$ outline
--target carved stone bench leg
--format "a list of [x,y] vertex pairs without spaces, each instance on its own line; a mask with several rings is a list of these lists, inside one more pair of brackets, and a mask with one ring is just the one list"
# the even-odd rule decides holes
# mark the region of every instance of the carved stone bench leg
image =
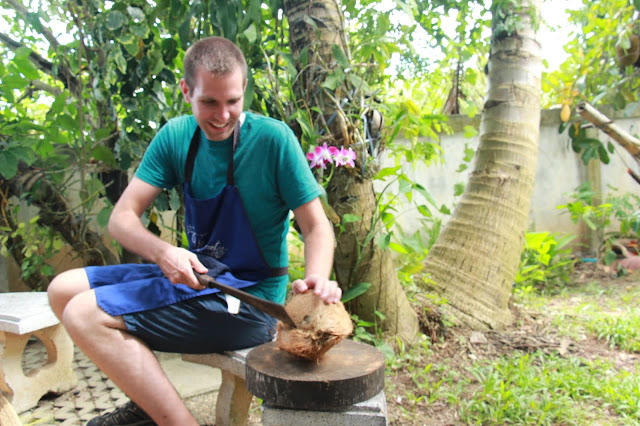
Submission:
[[[16,412],[20,413],[36,406],[40,398],[48,392],[59,393],[69,390],[76,386],[78,380],[72,368],[73,352],[73,343],[62,326],[58,324],[30,333],[19,335],[7,332],[0,332],[3,336],[0,341],[4,340],[4,345],[0,345],[0,389],[6,393]],[[25,375],[22,366],[22,360],[25,347],[32,334],[42,341],[47,351],[47,363]]]
[[247,424],[248,418],[248,413],[253,396],[247,389],[245,380],[246,374],[245,366],[246,356],[250,349],[234,351],[219,354],[182,354],[182,359],[186,361],[210,366],[221,370],[222,376],[222,382],[218,391],[215,417],[217,426],[242,426]]
[[253,396],[247,389],[245,380],[226,371],[222,371],[222,382],[219,391],[216,406],[216,425],[222,425],[237,426],[246,425],[248,420],[248,413]]

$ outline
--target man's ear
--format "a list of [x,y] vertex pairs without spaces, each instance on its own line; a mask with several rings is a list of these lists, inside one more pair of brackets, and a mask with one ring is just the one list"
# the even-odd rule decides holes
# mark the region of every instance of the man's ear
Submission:
[[180,89],[183,95],[184,100],[188,103],[190,103],[189,88],[187,82],[183,79],[181,79],[179,83],[180,85]]

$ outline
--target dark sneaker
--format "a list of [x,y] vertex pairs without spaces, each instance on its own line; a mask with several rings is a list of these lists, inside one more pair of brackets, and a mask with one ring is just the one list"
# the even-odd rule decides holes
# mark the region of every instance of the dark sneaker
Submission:
[[101,415],[90,420],[87,424],[87,426],[132,426],[155,425],[152,419],[138,406],[132,401],[130,401],[125,404],[117,408],[112,412]]

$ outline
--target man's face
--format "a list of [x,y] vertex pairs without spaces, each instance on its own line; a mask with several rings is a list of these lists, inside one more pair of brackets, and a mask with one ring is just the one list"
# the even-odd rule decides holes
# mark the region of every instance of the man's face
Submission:
[[232,72],[222,75],[214,75],[200,68],[197,72],[194,86],[190,91],[184,79],[180,81],[181,90],[186,102],[191,104],[192,112],[199,126],[204,132],[208,139],[214,141],[223,141],[232,135],[235,123],[239,118],[243,110],[244,92],[246,82],[240,69],[238,68]]

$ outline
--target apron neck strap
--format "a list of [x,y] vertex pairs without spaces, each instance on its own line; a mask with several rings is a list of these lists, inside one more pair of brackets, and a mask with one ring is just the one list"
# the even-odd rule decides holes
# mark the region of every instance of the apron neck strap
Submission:
[[[194,166],[195,159],[200,143],[200,134],[201,132],[199,126],[197,126],[192,137],[187,156],[185,167],[185,182],[190,184]],[[227,171],[227,184],[234,185],[234,154],[239,143],[240,137],[240,120],[237,120],[234,127],[232,151]]]
[[234,154],[239,143],[240,137],[240,131],[241,126],[240,124],[240,120],[237,120],[234,127],[233,138],[233,143],[232,154],[229,163],[227,173],[227,185],[234,185]]

